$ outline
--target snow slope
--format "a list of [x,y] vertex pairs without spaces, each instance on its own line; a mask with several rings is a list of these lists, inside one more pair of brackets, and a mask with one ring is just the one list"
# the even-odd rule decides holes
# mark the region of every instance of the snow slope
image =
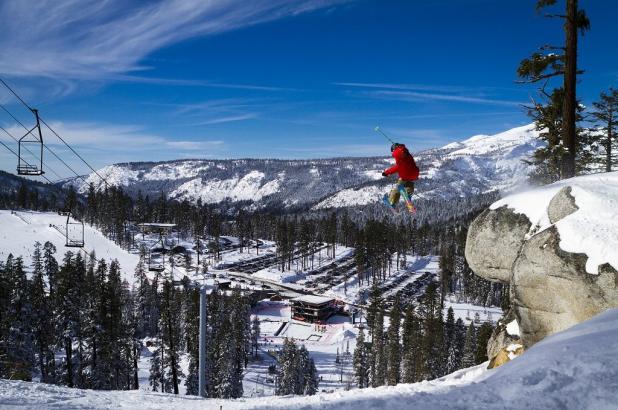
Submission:
[[435,381],[371,389],[344,391],[307,397],[272,397],[237,400],[203,400],[193,397],[151,393],[141,391],[119,392],[89,391],[34,383],[0,380],[0,407],[4,409],[49,409],[53,408],[74,409],[109,409],[161,409],[182,408],[186,410],[207,408],[231,410],[236,409],[326,409],[347,410],[380,409],[398,410],[403,409],[522,409],[618,409],[618,402],[615,395],[618,390],[618,319],[618,309],[613,309],[564,331],[553,335],[535,345],[520,357],[494,370],[486,371],[483,365],[463,370]]
[[[65,248],[65,233],[66,217],[50,212],[18,211],[0,210],[0,260],[5,261],[10,252],[15,256],[23,256],[25,265],[29,270],[31,263],[31,259],[35,241],[39,241],[42,245],[47,241],[53,243],[57,249],[56,258],[60,263],[65,251],[79,252],[78,248]],[[89,253],[95,249],[97,259],[103,258],[107,260],[116,259],[120,262],[123,278],[132,283],[134,269],[139,259],[138,255],[129,253],[121,248],[111,241],[104,237],[102,233],[87,225],[84,230],[85,242],[84,252]]]
[[555,226],[560,234],[560,248],[570,253],[585,253],[588,257],[586,267],[587,273],[598,274],[599,265],[608,263],[618,270],[618,172],[611,172],[577,177],[561,181],[539,188],[518,193],[499,200],[492,205],[491,210],[506,206],[521,214],[525,214],[532,223],[530,234],[537,233],[551,226],[547,212],[547,208],[554,195],[561,189],[568,186],[572,188],[571,193],[579,210],[557,222]]

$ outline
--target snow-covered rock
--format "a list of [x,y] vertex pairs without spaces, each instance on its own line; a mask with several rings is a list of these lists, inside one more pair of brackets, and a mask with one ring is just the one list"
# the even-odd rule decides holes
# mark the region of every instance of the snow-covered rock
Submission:
[[470,225],[466,247],[466,258],[475,273],[489,280],[510,283],[510,299],[524,345],[528,347],[547,336],[581,322],[605,310],[618,306],[618,172],[577,177],[509,196],[495,203]]
[[126,409],[161,409],[180,408],[187,410],[210,408],[230,410],[245,409],[286,409],[355,410],[378,409],[401,410],[415,408],[427,410],[490,409],[617,409],[616,392],[618,388],[618,316],[618,309],[613,309],[546,339],[529,349],[521,356],[494,370],[485,370],[486,364],[463,370],[437,380],[389,387],[371,388],[300,397],[268,397],[233,400],[201,399],[194,396],[180,396],[142,391],[96,391],[75,389],[37,383],[0,380],[0,408],[41,409],[63,408],[68,410],[88,408],[93,409],[121,408]]

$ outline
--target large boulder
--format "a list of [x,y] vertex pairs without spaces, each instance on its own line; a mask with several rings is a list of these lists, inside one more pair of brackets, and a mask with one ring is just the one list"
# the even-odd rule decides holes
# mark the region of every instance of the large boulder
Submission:
[[[520,329],[521,342],[527,348],[550,334],[563,330],[590,318],[603,311],[618,306],[618,271],[608,263],[599,265],[597,274],[587,271],[588,256],[584,253],[573,253],[562,250],[560,234],[557,224],[579,210],[569,186],[554,190],[550,201],[538,204],[546,208],[545,216],[539,216],[539,220],[532,221],[524,214],[518,213],[505,205],[486,210],[470,226],[465,250],[468,264],[477,275],[491,281],[509,284],[512,316],[516,319]],[[488,355],[491,360],[515,341],[500,328],[495,331],[488,347]]]
[[487,209],[472,222],[468,230],[466,243],[472,245],[465,248],[465,257],[472,270],[479,275],[492,281],[506,283],[510,281],[512,267],[523,244],[525,235],[530,230],[531,224],[525,215],[516,214],[505,206],[494,210]]

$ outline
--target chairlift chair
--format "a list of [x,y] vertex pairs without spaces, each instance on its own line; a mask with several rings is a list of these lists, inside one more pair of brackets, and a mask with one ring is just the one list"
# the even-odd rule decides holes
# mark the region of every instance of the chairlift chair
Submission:
[[[43,167],[43,140],[38,112],[36,109],[31,109],[36,119],[36,125],[32,128],[18,140],[18,160],[17,171],[18,175],[31,176],[39,176],[44,174]],[[38,164],[31,164],[24,158],[22,148],[23,148],[32,153],[27,147],[35,145],[39,151]]]
[[165,254],[166,250],[164,242],[160,234],[158,241],[149,249],[148,266],[149,271],[157,272],[161,272],[165,270]]
[[71,214],[69,211],[67,215],[66,228],[66,241],[65,246],[70,247],[83,248],[85,240],[84,239],[84,225],[83,221],[71,220]]

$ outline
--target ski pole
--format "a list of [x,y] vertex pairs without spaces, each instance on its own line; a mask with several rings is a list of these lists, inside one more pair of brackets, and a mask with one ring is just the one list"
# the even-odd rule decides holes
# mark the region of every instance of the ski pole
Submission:
[[378,133],[379,133],[383,136],[389,141],[393,144],[395,144],[395,143],[392,139],[388,137],[388,135],[381,130],[379,126],[377,126],[373,129]]

